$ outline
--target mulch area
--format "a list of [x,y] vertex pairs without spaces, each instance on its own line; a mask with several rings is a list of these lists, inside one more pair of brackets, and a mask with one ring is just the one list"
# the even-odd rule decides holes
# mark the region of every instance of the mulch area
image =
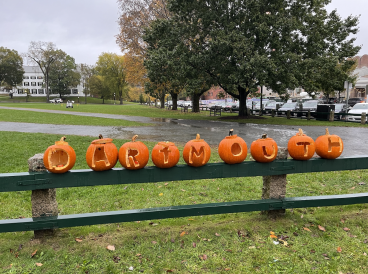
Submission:
[[267,119],[261,116],[249,115],[251,116],[223,116],[218,119],[223,120],[239,120],[256,119]]

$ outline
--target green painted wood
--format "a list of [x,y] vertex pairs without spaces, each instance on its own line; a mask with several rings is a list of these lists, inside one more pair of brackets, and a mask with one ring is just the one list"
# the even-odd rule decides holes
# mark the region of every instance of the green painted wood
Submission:
[[149,167],[139,170],[128,170],[121,168],[116,168],[108,171],[98,172],[90,170],[73,170],[63,174],[53,174],[48,172],[42,173],[8,173],[0,174],[0,192],[20,191],[41,189],[106,185],[145,183],[150,183],[172,181],[207,179],[235,177],[246,177],[287,174],[348,170],[368,169],[368,156],[362,156],[360,157],[353,157],[339,158],[334,160],[318,159],[317,158],[306,161],[284,160],[279,160],[268,163],[261,163],[249,161],[234,165],[230,165],[222,163],[213,163],[197,168],[184,165],[179,165],[169,169],[160,169],[156,167]]
[[244,212],[271,210],[287,208],[292,208],[325,206],[348,205],[368,202],[368,193],[360,193],[358,194],[314,196],[286,198],[282,200],[272,199],[218,203],[176,206],[130,210],[105,212],[67,215],[52,217],[34,218],[7,220],[0,220],[0,232],[10,232],[49,229],[90,225],[125,222],[149,220],[182,217]]

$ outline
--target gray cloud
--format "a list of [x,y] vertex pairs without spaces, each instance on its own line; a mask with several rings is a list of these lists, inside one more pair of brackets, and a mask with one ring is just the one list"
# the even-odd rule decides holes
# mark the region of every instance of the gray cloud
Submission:
[[[97,60],[98,56],[103,52],[112,52],[122,54],[115,41],[115,36],[119,31],[118,23],[119,11],[116,0],[36,0],[32,1],[26,0],[0,0],[1,15],[0,18],[0,45],[8,48],[17,50],[20,53],[26,52],[31,41],[39,41],[54,42],[56,46],[75,58],[77,63],[83,63],[94,64]],[[333,0],[328,6],[329,11],[336,8],[339,14],[344,18],[351,14],[358,15],[368,9],[368,0]],[[360,31],[357,36],[356,45],[363,45],[360,54],[368,53],[368,17],[360,17]]]

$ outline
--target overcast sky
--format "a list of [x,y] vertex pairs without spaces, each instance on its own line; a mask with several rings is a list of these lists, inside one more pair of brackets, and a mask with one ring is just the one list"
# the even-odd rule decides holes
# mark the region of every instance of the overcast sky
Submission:
[[[98,56],[103,52],[111,52],[121,54],[120,48],[117,46],[115,37],[119,31],[118,22],[119,12],[116,0],[11,0],[0,0],[0,46],[16,50],[20,53],[27,52],[30,41],[37,41],[54,42],[56,46],[75,58],[76,63],[81,63],[94,64],[97,60]],[[328,7],[329,11],[337,9],[339,14],[344,18],[351,14],[358,15],[368,10],[368,0],[332,0]],[[362,16],[359,23],[360,31],[357,36],[356,45],[363,45],[359,55],[368,54],[368,16]]]

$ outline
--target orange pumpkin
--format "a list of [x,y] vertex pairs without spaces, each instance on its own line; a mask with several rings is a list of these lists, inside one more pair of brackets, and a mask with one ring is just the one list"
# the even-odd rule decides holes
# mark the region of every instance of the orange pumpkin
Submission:
[[246,143],[242,138],[237,136],[238,135],[233,135],[233,129],[231,129],[229,133],[229,136],[226,136],[220,143],[218,148],[218,152],[220,157],[225,163],[230,164],[235,164],[243,162],[247,156],[247,147]]
[[315,152],[315,144],[312,138],[304,134],[303,133],[302,129],[299,129],[299,132],[294,136],[289,139],[288,144],[288,151],[291,157],[296,160],[307,160],[313,157],[313,156]]
[[327,127],[325,135],[320,136],[317,138],[315,142],[316,152],[321,158],[330,159],[334,159],[338,157],[342,154],[344,146],[342,140],[339,136],[335,135],[330,135],[328,129]]
[[267,138],[267,134],[263,134],[261,138],[257,140],[252,142],[250,151],[253,158],[258,162],[266,163],[274,161],[277,156],[278,151],[278,147],[275,141],[271,138]]
[[160,143],[156,144],[152,151],[152,155],[151,155],[153,163],[158,167],[161,168],[170,168],[174,166],[178,163],[180,157],[180,153],[178,149],[173,142],[158,142]]
[[122,145],[120,149],[119,150],[119,161],[124,168],[132,170],[142,169],[143,168],[147,165],[149,158],[149,151],[146,145],[140,141],[136,141],[137,136],[139,135],[135,135],[132,139],[132,142],[128,142]]
[[88,165],[92,170],[97,171],[101,171],[108,170],[112,168],[116,165],[118,158],[118,151],[114,143],[112,143],[113,139],[105,138],[100,134],[99,139],[92,141],[90,146],[88,148],[86,154],[86,160]]
[[60,141],[55,141],[55,145],[49,146],[46,150],[43,157],[43,161],[46,169],[53,173],[64,173],[71,169],[74,165],[76,160],[76,155],[74,149],[70,146],[69,146],[68,142],[65,142],[66,137],[65,136],[60,139]]
[[200,139],[200,135],[198,134],[197,134],[195,139],[187,142],[183,150],[183,156],[184,160],[189,166],[198,167],[205,165],[209,160],[211,154],[211,150],[208,144],[202,139]]

